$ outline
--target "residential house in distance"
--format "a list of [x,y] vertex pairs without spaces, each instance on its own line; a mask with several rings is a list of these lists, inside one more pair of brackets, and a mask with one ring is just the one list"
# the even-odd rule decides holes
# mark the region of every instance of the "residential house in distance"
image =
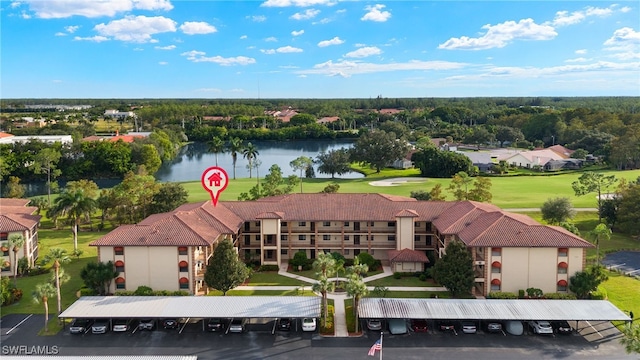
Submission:
[[35,262],[38,257],[38,229],[40,222],[41,215],[34,215],[38,208],[28,206],[30,200],[26,199],[0,198],[0,243],[2,254],[1,273],[3,277],[12,274],[13,268],[13,250],[8,242],[9,238],[12,234],[21,234],[24,240],[24,244],[17,254],[17,260],[26,257],[30,266],[34,266]]
[[225,238],[232,239],[242,258],[259,260],[264,265],[284,265],[299,251],[314,259],[321,253],[339,252],[349,259],[365,251],[399,272],[422,271],[428,262],[427,255],[442,256],[449,242],[462,240],[472,254],[476,276],[473,293],[481,297],[492,291],[514,291],[536,286],[546,292],[567,292],[568,278],[584,268],[586,249],[594,245],[559,227],[542,225],[527,216],[505,212],[493,205],[469,201],[453,202],[418,201],[411,198],[379,194],[291,194],[250,201],[221,201],[214,207],[210,201],[186,204],[169,213],[152,215],[136,225],[124,225],[90,244],[98,248],[99,261],[113,261],[120,273],[112,290],[134,290],[142,284],[157,290],[186,290],[194,294],[206,293],[203,279],[205,268],[218,242]]
[[123,112],[113,109],[106,109],[103,115],[104,117],[108,117],[116,119],[124,119],[128,117],[135,117],[137,116],[134,112],[130,111]]
[[287,108],[282,110],[270,111],[264,111],[265,115],[269,115],[274,117],[282,121],[283,122],[289,122],[292,116],[299,114],[298,113],[290,107]]
[[71,135],[37,135],[15,136],[11,134],[5,133],[0,132],[0,144],[5,144],[26,143],[32,140],[37,140],[46,143],[52,144],[58,142],[65,144],[72,144],[73,140]]

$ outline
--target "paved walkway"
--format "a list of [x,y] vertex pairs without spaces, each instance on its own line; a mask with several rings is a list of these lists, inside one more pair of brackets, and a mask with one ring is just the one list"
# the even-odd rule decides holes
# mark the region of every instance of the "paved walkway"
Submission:
[[[346,322],[346,312],[344,302],[348,297],[345,293],[339,294],[328,294],[328,298],[334,300],[334,319],[335,337],[349,337]],[[298,290],[301,286],[238,286],[236,290]],[[310,285],[316,282],[317,280],[287,272],[289,264],[281,264],[278,274],[304,282]],[[446,291],[445,287],[388,287],[388,291]],[[383,273],[370,276],[363,279],[364,283],[394,275],[389,266],[383,266]],[[368,286],[368,290],[374,290],[374,286]],[[337,278],[341,281],[346,281],[346,278]]]

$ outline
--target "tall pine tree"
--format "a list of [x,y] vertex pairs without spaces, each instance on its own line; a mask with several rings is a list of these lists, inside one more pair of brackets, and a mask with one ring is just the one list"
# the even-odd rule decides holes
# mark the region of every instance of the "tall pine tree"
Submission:
[[204,279],[207,285],[212,288],[222,291],[224,296],[229,290],[238,286],[249,276],[250,272],[246,266],[239,258],[230,240],[226,239],[219,242],[207,267]]
[[442,258],[438,260],[434,266],[434,277],[442,286],[446,287],[453,297],[469,294],[474,284],[474,275],[472,258],[464,243],[454,240],[449,243],[446,248],[446,253]]

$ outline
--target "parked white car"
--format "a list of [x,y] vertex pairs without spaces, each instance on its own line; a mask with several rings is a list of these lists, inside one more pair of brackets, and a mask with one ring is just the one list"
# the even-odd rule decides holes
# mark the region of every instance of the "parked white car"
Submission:
[[304,318],[302,321],[302,330],[306,332],[311,332],[315,331],[317,327],[316,320],[315,318]]
[[529,321],[529,326],[533,329],[534,333],[539,334],[553,334],[553,329],[551,325],[548,321]]

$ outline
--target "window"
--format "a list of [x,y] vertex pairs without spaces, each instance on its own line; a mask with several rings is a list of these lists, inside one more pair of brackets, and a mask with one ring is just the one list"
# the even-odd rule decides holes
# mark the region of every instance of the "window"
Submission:
[[288,253],[288,249],[281,249],[281,255],[287,255]]
[[332,224],[328,221],[324,221],[323,223],[323,227],[330,227],[331,225]]
[[494,248],[496,247],[492,248],[492,256],[501,256],[501,248]]
[[244,244],[248,246],[249,244],[250,246],[250,235],[244,235]]
[[431,232],[432,230],[432,224],[430,223],[426,223],[426,230]]
[[306,222],[302,221],[303,222],[299,222],[298,225],[298,226],[303,227],[307,226],[306,225]]
[[420,228],[420,223],[419,222],[415,222],[414,225],[414,227],[418,228],[419,226]]
[[567,257],[568,255],[568,249],[566,248],[559,248],[558,251],[558,256],[561,257]]
[[327,234],[323,235],[323,240],[327,241],[330,240],[331,240],[331,236]]
[[0,241],[4,241],[8,240],[8,234],[7,232],[3,232],[1,233],[0,234]]
[[396,236],[394,235],[388,235],[388,241],[394,241],[396,240]]
[[417,242],[421,241],[421,236],[419,235],[414,235],[414,241]]
[[245,222],[244,225],[244,231],[250,231],[250,224],[249,222]]
[[126,288],[126,280],[122,277],[117,277],[115,281],[116,285],[116,289],[119,290],[125,290]]
[[186,261],[180,261],[179,264],[179,272],[188,272],[188,262]]
[[494,261],[491,265],[491,272],[494,273],[501,273],[501,263],[498,261]]
[[433,236],[431,235],[427,235],[426,240],[426,245],[432,245],[433,241]]
[[305,241],[306,239],[306,235],[298,235],[298,239],[301,241]]
[[260,239],[260,235],[255,235],[255,241],[258,241],[259,243]]
[[349,249],[345,249],[344,251],[344,255],[349,255],[350,254],[350,250]]
[[562,279],[557,282],[557,291],[567,291],[568,282],[566,280]]
[[189,289],[189,279],[185,277],[183,277],[179,279],[179,288],[182,289]]
[[344,226],[347,227],[351,226],[350,225],[350,223],[348,222],[344,222]]
[[288,235],[281,235],[281,241],[288,241]]
[[344,241],[349,241],[349,235],[344,235],[343,238]]
[[375,250],[373,249],[370,250],[370,255],[373,255],[371,256],[375,255]]
[[498,285],[491,284],[491,291],[500,291],[501,289],[501,285],[498,284]]
[[256,227],[259,227],[260,226],[260,222],[258,221],[256,221],[255,224]]
[[557,267],[557,273],[560,274],[567,274],[567,272],[568,264],[565,262],[560,262]]
[[374,227],[375,225],[375,224],[373,221],[368,223],[370,227]]
[[125,270],[124,262],[120,260],[119,260],[114,263],[116,271],[116,272],[121,273],[123,273]]
[[285,221],[281,221],[281,225],[282,227],[286,227],[287,226],[287,222]]
[[114,251],[115,255],[124,255],[124,248],[122,247],[114,247]]
[[387,226],[390,227],[395,227],[395,222],[388,222]]
[[558,274],[567,274],[567,269],[565,268],[558,267]]
[[188,248],[186,247],[178,247],[179,256],[180,255],[188,255]]
[[501,273],[501,268],[497,267],[492,267],[491,270],[492,273],[499,273],[497,274]]

